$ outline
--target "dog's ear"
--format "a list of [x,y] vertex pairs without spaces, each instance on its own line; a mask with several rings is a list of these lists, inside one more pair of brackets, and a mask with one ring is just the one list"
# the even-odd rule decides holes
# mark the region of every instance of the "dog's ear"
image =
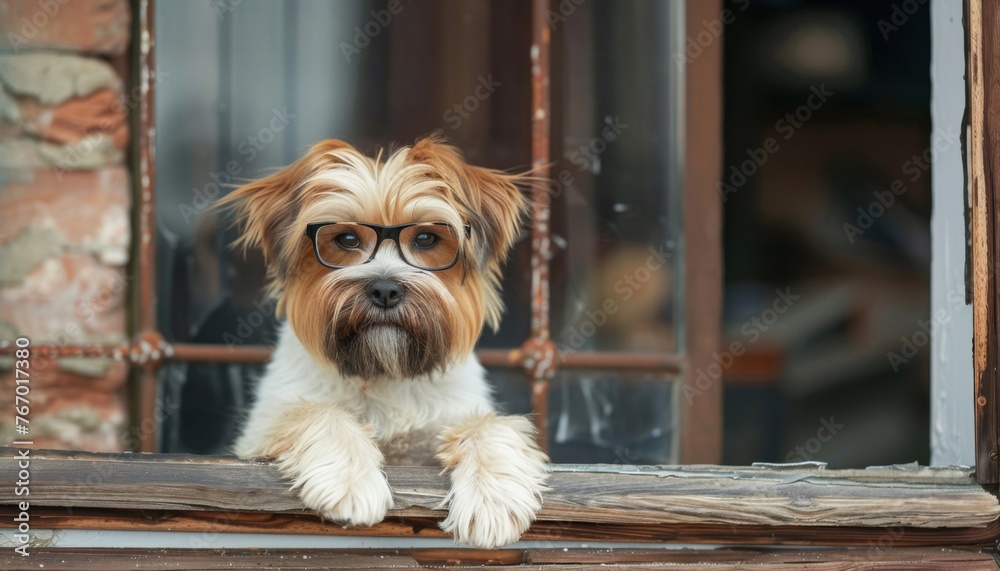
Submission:
[[481,262],[489,264],[492,271],[499,272],[502,263],[521,232],[525,214],[528,209],[528,202],[520,187],[528,181],[527,177],[467,164],[458,150],[444,143],[435,135],[416,142],[410,153],[410,158],[413,162],[427,164],[433,167],[438,176],[443,178],[465,213],[472,230],[474,244],[480,251]]
[[295,246],[301,237],[293,235],[295,231],[294,222],[301,206],[300,186],[313,174],[336,159],[330,155],[334,151],[350,147],[347,143],[337,140],[325,140],[316,144],[301,158],[287,167],[270,175],[242,186],[219,201],[216,206],[234,211],[240,235],[233,245],[245,251],[253,247],[261,249],[270,272],[280,280],[287,278],[291,268]]

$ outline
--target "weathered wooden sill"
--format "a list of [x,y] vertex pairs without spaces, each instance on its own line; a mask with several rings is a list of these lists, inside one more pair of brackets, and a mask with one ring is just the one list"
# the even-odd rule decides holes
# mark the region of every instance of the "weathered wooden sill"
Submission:
[[[524,539],[630,541],[674,541],[725,544],[869,545],[917,546],[946,545],[991,546],[1000,534],[1000,505],[995,497],[974,481],[970,470],[894,467],[860,470],[825,470],[809,467],[787,469],[707,466],[657,467],[556,465],[541,515]],[[438,508],[447,491],[447,479],[434,467],[390,467],[386,470],[397,502],[384,523],[370,528],[344,529],[308,513],[271,465],[225,457],[32,451],[30,462],[30,498],[33,529],[105,529],[446,537],[436,526],[445,513]],[[15,496],[13,482],[18,471],[16,450],[0,448],[0,473],[10,485],[0,486],[0,527],[11,528],[16,503],[27,498]]]
[[968,548],[854,548],[766,550],[762,549],[679,549],[511,549],[490,551],[446,549],[349,550],[283,549],[228,549],[224,550],[186,549],[36,548],[27,559],[0,553],[0,564],[4,570],[43,569],[122,571],[140,569],[258,570],[262,568],[299,569],[415,569],[442,568],[454,571],[505,568],[527,571],[578,571],[626,569],[682,569],[706,571],[729,569],[777,570],[784,571],[801,569],[823,571],[865,569],[950,571],[998,569],[991,554]]

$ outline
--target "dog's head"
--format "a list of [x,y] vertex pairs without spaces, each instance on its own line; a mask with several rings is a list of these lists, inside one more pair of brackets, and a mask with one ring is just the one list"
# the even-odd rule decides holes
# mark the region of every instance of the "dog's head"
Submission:
[[279,297],[278,312],[285,315],[300,341],[317,358],[334,364],[343,374],[367,379],[416,377],[439,370],[471,353],[485,323],[497,328],[503,308],[499,290],[502,264],[519,233],[526,202],[518,187],[522,177],[466,164],[458,150],[432,137],[384,156],[369,158],[344,142],[329,139],[313,146],[305,156],[287,168],[236,190],[221,202],[235,208],[242,232],[238,245],[261,248],[268,266],[272,294]]

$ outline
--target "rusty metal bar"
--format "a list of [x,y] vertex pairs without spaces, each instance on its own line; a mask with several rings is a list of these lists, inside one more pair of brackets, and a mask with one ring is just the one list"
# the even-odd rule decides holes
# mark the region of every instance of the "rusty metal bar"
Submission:
[[[575,369],[608,370],[661,372],[680,374],[685,370],[686,360],[682,355],[671,354],[624,352],[615,352],[557,353],[555,359],[556,363],[552,365],[553,372],[556,368]],[[510,350],[479,350],[475,353],[481,364],[487,367],[506,368],[524,367],[526,362],[531,357],[522,349]]]
[[269,361],[272,354],[272,348],[265,346],[256,346],[234,347],[219,345],[177,344],[172,344],[171,359],[180,362],[227,362],[252,364],[257,363],[265,363]]
[[[155,177],[155,96],[153,85],[155,66],[154,0],[138,0],[138,37],[132,37],[138,48],[139,85],[141,96],[139,100],[138,169],[138,285],[137,304],[134,308],[137,338],[146,335],[154,335],[158,338],[156,318],[156,283],[155,266],[156,262]],[[155,369],[151,367],[140,370],[137,380],[137,417],[134,424],[141,425],[144,419],[154,418],[157,394]],[[140,452],[155,452],[158,429],[140,431]]]
[[[525,370],[531,382],[533,411],[540,444],[547,448],[547,429],[549,381],[557,369],[556,348],[550,337],[549,286],[550,209],[550,196],[545,185],[536,185],[532,194],[533,202],[531,236],[531,336],[523,345]],[[548,22],[549,0],[532,0],[532,43],[530,51],[532,82],[532,174],[542,180],[549,178],[551,123],[550,68],[551,29]]]
[[561,368],[659,372],[674,373],[680,373],[685,370],[686,359],[682,356],[671,354],[616,352],[599,352],[597,353],[573,353],[560,355],[560,364]]
[[519,349],[481,349],[476,351],[477,358],[484,367],[503,368],[523,368],[525,355],[523,350]]
[[[253,364],[262,364],[269,361],[273,351],[271,347],[258,345],[239,347],[232,347],[224,345],[178,344],[169,344],[156,333],[143,335],[136,343],[78,345],[41,345],[32,350],[34,354],[45,359],[82,358],[103,358],[129,362],[134,365],[155,368],[166,362],[219,362]],[[561,368],[576,369],[638,371],[681,373],[685,368],[684,356],[668,354],[615,352],[557,354],[556,359]],[[523,368],[528,357],[523,349],[482,349],[475,352],[482,366],[496,368]],[[0,356],[12,356],[16,348],[9,340],[0,340]]]
[[[108,358],[116,360],[124,360],[128,357],[131,347],[128,343],[115,344],[60,345],[55,344],[45,345],[36,345],[32,347],[32,355],[44,359],[77,358]],[[12,356],[16,348],[10,340],[0,340],[0,356]]]

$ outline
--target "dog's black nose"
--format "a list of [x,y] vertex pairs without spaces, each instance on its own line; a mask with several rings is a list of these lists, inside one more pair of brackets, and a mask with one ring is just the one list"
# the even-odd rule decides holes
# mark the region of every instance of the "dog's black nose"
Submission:
[[400,302],[403,296],[403,290],[401,285],[393,280],[385,279],[381,279],[370,283],[366,288],[366,292],[369,298],[374,305],[381,308],[386,309],[392,308]]

